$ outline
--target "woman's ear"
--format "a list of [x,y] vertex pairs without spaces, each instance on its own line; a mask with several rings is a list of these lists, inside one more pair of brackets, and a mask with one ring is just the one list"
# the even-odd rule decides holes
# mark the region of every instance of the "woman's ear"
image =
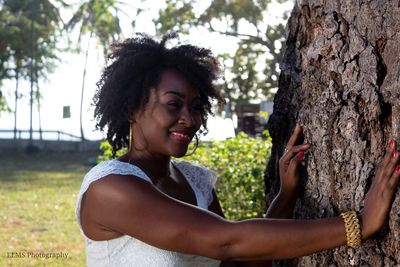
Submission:
[[128,119],[130,123],[131,124],[135,122],[136,122],[136,114],[133,112],[132,111],[129,115]]

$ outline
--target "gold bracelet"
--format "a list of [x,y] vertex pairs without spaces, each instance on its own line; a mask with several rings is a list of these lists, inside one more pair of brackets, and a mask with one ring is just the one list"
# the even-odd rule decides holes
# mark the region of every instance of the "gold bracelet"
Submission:
[[359,220],[355,211],[348,211],[346,212],[340,214],[340,215],[344,221],[345,225],[345,229],[347,241],[347,246],[355,248],[360,246],[361,244],[361,235],[360,224]]

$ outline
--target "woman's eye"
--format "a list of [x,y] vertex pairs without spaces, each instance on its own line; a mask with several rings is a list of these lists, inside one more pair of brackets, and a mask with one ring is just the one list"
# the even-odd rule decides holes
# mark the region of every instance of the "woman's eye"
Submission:
[[179,109],[181,106],[182,105],[178,102],[170,102],[169,101],[168,106],[174,109]]
[[192,111],[194,112],[198,112],[198,113],[202,112],[202,106],[200,105],[196,105],[192,107]]

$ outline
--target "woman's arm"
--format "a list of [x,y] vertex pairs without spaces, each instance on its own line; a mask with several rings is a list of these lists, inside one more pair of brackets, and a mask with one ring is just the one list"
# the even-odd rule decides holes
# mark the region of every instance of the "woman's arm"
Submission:
[[[173,199],[158,190],[147,182],[131,176],[111,175],[93,183],[89,188],[86,194],[85,204],[82,211],[82,220],[122,234],[127,234],[159,248],[185,253],[200,255],[216,259],[255,260],[291,258],[297,257],[346,244],[346,239],[343,221],[340,217],[316,220],[255,219],[238,222],[230,222],[213,213]],[[365,206],[361,213],[363,239],[367,238],[381,228],[389,212],[393,197],[399,181],[400,171],[394,171],[398,160],[398,155],[395,145],[388,150],[380,168],[366,197]],[[96,240],[96,237],[85,232],[89,238]]]
[[[256,219],[239,222],[230,222],[210,212],[176,200],[159,191],[150,184],[135,177],[112,175],[95,182],[88,188],[82,217],[83,221],[87,220],[100,226],[122,234],[127,234],[154,246],[168,250],[199,255],[221,260],[232,259],[238,260],[269,259],[296,257],[345,244],[345,238],[343,222],[340,218],[313,221],[303,221]],[[96,237],[87,233],[89,238],[96,240]]]
[[[225,260],[221,263],[220,267],[265,267],[270,266],[271,261],[241,261],[241,262],[229,260]],[[210,206],[209,205],[209,210],[216,214],[220,215],[221,217],[225,218],[224,214],[217,196],[216,192],[213,190],[213,200]]]

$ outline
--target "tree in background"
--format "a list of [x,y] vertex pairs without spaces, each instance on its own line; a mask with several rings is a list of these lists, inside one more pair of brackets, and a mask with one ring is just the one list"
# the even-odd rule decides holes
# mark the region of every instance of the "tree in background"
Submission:
[[287,1],[258,0],[254,1],[242,0],[213,0],[203,13],[195,12],[201,1],[175,0],[168,0],[166,8],[159,11],[159,18],[155,20],[158,32],[162,34],[170,30],[174,30],[183,33],[188,33],[192,27],[204,27],[211,32],[234,38],[237,42],[238,47],[233,57],[228,54],[219,55],[226,69],[226,77],[233,76],[227,80],[223,89],[229,106],[234,109],[235,104],[241,101],[247,101],[262,97],[271,99],[277,86],[279,71],[279,65],[282,55],[281,43],[284,36],[284,24],[288,13],[283,13],[277,24],[268,23],[273,11],[268,9],[272,3],[282,3]]
[[[2,81],[8,79],[15,79],[15,111],[14,109],[15,122],[17,115],[17,109],[16,109],[19,93],[18,94],[20,76],[29,77],[28,72],[29,74],[28,58],[31,53],[30,47],[24,35],[30,32],[28,27],[29,19],[25,16],[23,16],[14,10],[10,10],[9,6],[10,2],[5,2],[0,5],[0,80]],[[8,110],[8,106],[3,96],[1,103],[0,111]]]
[[90,0],[88,1],[83,1],[74,12],[73,16],[66,25],[66,29],[70,32],[76,28],[79,28],[79,32],[78,43],[81,43],[83,35],[86,35],[87,43],[85,51],[85,63],[83,72],[81,93],[80,116],[80,123],[81,139],[85,140],[83,129],[82,120],[83,97],[84,97],[85,82],[90,43],[93,37],[97,40],[103,49],[104,56],[106,56],[109,45],[120,37],[121,33],[121,28],[119,22],[119,13],[123,13],[119,1],[113,0]]
[[4,98],[1,89],[0,92],[0,115],[1,117],[1,112],[8,111],[10,111],[6,102]]
[[[4,0],[0,5],[0,80],[9,79],[15,79],[15,124],[16,126],[17,108],[17,101],[20,96],[19,89],[19,79],[30,79],[31,83],[31,106],[35,100],[39,103],[40,96],[39,87],[39,78],[46,79],[47,75],[53,71],[57,58],[56,53],[60,50],[56,47],[60,32],[62,21],[57,8],[53,3],[47,0],[39,0],[32,2],[21,0]],[[64,5],[63,1],[55,1]],[[36,87],[36,93],[32,92]],[[40,116],[40,107],[39,110],[39,118]]]
[[[305,141],[312,144],[312,148],[306,157],[302,175],[305,186],[295,209],[295,218],[314,218],[338,215],[340,211],[359,210],[376,169],[375,165],[384,154],[388,140],[393,139],[400,141],[400,100],[399,95],[400,43],[400,8],[397,1],[373,1],[360,3],[356,1],[334,1],[321,5],[319,0],[308,1],[297,1],[288,24],[287,49],[283,58],[282,71],[279,81],[279,89],[274,101],[274,112],[269,121],[270,133],[273,139],[273,149],[266,177],[267,186],[278,189],[278,161],[297,119],[303,125]],[[276,266],[400,266],[400,194],[397,192],[386,228],[372,240],[367,241],[357,250],[342,247],[301,258],[295,262],[276,262]]]

